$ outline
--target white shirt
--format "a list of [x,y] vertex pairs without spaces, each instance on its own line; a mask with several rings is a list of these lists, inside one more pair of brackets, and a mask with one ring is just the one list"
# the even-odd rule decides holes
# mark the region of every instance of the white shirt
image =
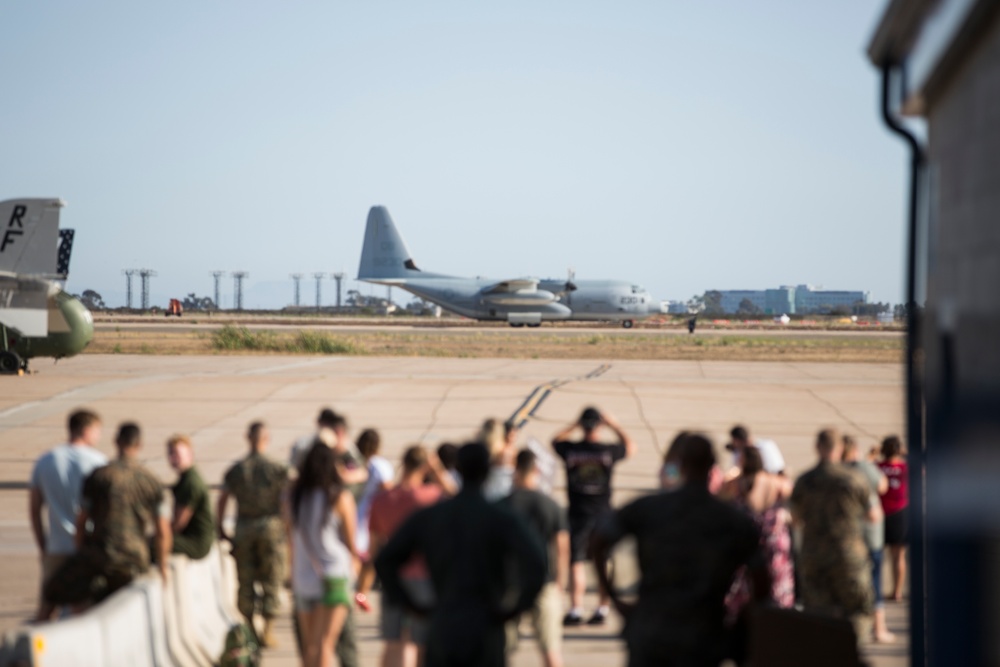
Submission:
[[370,540],[369,529],[369,522],[372,502],[384,484],[392,480],[395,472],[392,463],[386,458],[379,456],[372,456],[368,462],[368,478],[360,495],[357,507],[358,513],[358,519],[355,537],[356,550],[361,553],[368,552]]
[[68,555],[75,552],[75,526],[80,507],[81,494],[83,483],[93,470],[108,463],[107,457],[89,445],[77,445],[63,444],[42,455],[36,463],[31,476],[31,488],[39,490],[47,508],[49,532],[46,542],[46,554]]
[[[777,474],[781,472],[785,469],[785,460],[778,446],[775,441],[768,439],[756,439],[750,445],[757,448],[761,456],[763,468],[767,473]],[[733,451],[733,467],[742,468],[742,458],[739,451]]]

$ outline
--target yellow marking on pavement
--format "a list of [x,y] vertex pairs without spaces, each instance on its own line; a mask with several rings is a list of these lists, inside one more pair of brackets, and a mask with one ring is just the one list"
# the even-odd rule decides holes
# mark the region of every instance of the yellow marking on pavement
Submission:
[[593,379],[603,374],[611,368],[611,364],[603,364],[585,375],[549,381],[536,387],[520,407],[514,412],[509,421],[519,428],[532,416],[534,412],[549,395],[556,389],[572,382]]

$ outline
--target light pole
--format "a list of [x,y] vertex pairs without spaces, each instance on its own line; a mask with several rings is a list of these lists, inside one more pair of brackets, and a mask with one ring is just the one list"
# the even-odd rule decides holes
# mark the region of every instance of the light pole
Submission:
[[214,304],[215,310],[219,310],[221,306],[220,298],[221,299],[220,287],[221,279],[225,272],[223,271],[213,271],[211,274],[214,280]]
[[336,282],[337,295],[336,302],[336,306],[338,311],[342,308],[342,281],[345,275],[342,271],[333,274],[333,277]]
[[290,274],[290,276],[294,282],[294,304],[297,308],[301,305],[300,294],[301,280],[303,276],[301,273],[296,273],[294,274]]
[[234,280],[234,310],[239,311],[243,310],[243,280],[248,277],[249,273],[245,271],[235,271],[231,274]]
[[133,277],[138,271],[135,269],[125,269],[121,272],[126,276],[126,308],[130,310],[132,309],[133,303],[132,295]]
[[322,272],[317,272],[313,274],[313,276],[316,282],[315,284],[316,300],[316,309],[318,313],[321,306],[321,288],[322,280],[326,274]]

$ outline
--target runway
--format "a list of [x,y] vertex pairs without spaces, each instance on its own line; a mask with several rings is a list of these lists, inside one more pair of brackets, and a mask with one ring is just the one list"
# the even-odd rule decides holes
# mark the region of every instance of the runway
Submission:
[[[107,320],[95,322],[95,332],[104,334],[126,331],[141,331],[153,334],[207,332],[219,329],[227,325],[243,326],[255,331],[286,331],[298,329],[349,334],[403,332],[435,333],[443,336],[467,334],[473,332],[485,335],[516,334],[527,337],[537,336],[588,337],[598,334],[606,336],[690,336],[686,328],[648,323],[637,323],[636,328],[626,329],[614,323],[594,323],[544,324],[537,328],[516,328],[500,323],[476,323],[465,320],[455,321],[420,321],[413,317],[401,322],[380,323],[376,320],[353,321],[317,320],[306,318],[264,318],[257,320],[222,319],[212,321],[204,316],[190,319],[147,318],[140,321],[133,320],[119,321]],[[863,326],[831,329],[804,327],[782,327],[765,324],[757,327],[719,326],[704,324],[697,329],[698,336],[737,336],[824,339],[848,337],[874,339],[903,339],[903,333],[897,330]]]
[[[85,405],[100,412],[106,425],[100,449],[110,456],[114,427],[122,420],[137,420],[144,429],[145,463],[167,483],[175,479],[165,460],[164,440],[176,431],[191,434],[194,440],[197,464],[208,483],[217,484],[226,468],[246,451],[243,434],[250,420],[264,419],[273,434],[272,456],[285,459],[292,440],[311,431],[319,408],[330,405],[348,416],[353,434],[372,426],[383,433],[383,454],[393,461],[411,443],[464,442],[486,417],[508,418],[519,411],[527,419],[523,435],[545,442],[589,404],[614,414],[637,441],[638,454],[615,469],[616,505],[654,488],[665,444],[681,429],[700,429],[714,438],[720,455],[729,427],[741,421],[755,434],[777,440],[793,476],[813,464],[812,441],[819,427],[836,426],[859,437],[865,449],[885,434],[903,431],[903,368],[897,364],[467,359],[386,357],[232,356],[142,356],[93,354],[54,364],[38,364],[36,375],[0,378],[0,547],[6,566],[0,576],[0,630],[17,625],[33,608],[37,583],[37,559],[27,520],[25,485],[36,457],[65,438],[64,420],[71,409]],[[609,640],[616,628],[574,630],[566,644],[567,664],[600,665],[622,661],[621,643]],[[364,664],[377,664],[377,618],[370,614],[361,617]],[[881,650],[878,665],[904,665],[901,645]],[[539,664],[532,641],[525,641],[512,664]],[[270,654],[265,665],[293,664],[288,635],[284,649]],[[539,387],[549,387],[546,397],[528,410],[522,409]],[[896,632],[906,633],[899,605],[890,615]]]

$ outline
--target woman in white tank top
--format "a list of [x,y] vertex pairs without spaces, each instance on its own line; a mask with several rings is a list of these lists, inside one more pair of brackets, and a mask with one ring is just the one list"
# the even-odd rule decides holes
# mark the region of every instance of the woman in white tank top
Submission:
[[352,495],[344,490],[336,471],[332,449],[317,440],[305,457],[291,495],[293,557],[292,568],[292,584],[303,642],[303,662],[306,667],[332,667],[333,651],[349,610],[353,589],[353,582],[358,562],[355,548],[356,508]]

